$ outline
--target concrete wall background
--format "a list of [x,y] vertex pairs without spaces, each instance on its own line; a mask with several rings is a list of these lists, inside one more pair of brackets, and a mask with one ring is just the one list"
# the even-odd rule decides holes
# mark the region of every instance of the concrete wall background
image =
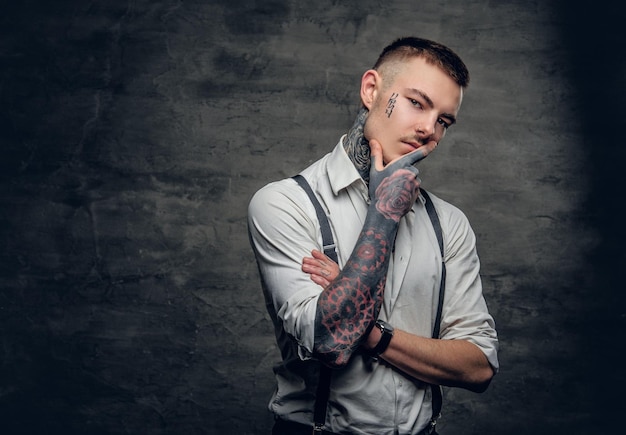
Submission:
[[623,149],[619,132],[623,124],[624,31],[617,10],[535,1],[288,1],[44,1],[29,0],[4,6],[0,19],[0,243],[0,413],[3,433],[176,434],[265,434],[272,423],[265,406],[273,385],[271,366],[278,357],[246,234],[246,204],[254,191],[269,181],[292,175],[331,149],[352,122],[358,107],[358,81],[385,44],[409,33],[445,42],[463,56],[473,75],[459,121],[436,152],[421,165],[423,185],[464,209],[479,238],[486,297],[501,337],[501,372],[484,395],[447,389],[442,434],[570,434],[610,430],[625,407],[621,397],[625,311],[619,272],[623,269]]

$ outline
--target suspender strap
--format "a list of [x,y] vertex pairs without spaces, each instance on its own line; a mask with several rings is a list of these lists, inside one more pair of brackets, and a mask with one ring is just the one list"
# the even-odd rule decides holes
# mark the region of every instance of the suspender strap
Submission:
[[[338,263],[338,257],[336,252],[334,240],[328,219],[322,207],[307,181],[304,177],[298,174],[292,178],[300,185],[307,194],[315,208],[321,231],[324,253],[336,263]],[[329,398],[331,377],[331,369],[324,364],[320,364],[320,371],[318,384],[316,392],[316,398],[314,412],[314,432],[321,432],[326,420],[327,403]]]
[[323,364],[320,364],[320,369],[319,380],[316,392],[316,398],[314,412],[314,432],[322,432],[326,419],[327,405],[330,391],[331,375],[331,369],[327,366]]
[[440,284],[438,307],[433,331],[432,338],[439,338],[443,301],[445,293],[445,284],[446,272],[444,258],[444,250],[443,237],[439,219],[431,199],[427,192],[421,188],[421,192],[425,199],[425,203],[426,209],[436,234],[442,259],[442,278]]
[[303,188],[309,197],[315,208],[322,236],[323,246],[324,253],[336,263],[338,263],[338,260],[335,243],[333,238],[331,229],[326,215],[322,207],[307,181],[303,176],[298,174],[292,178]]
[[[421,192],[425,199],[425,203],[426,209],[436,234],[442,258],[442,274],[438,298],[438,306],[432,336],[432,338],[438,339],[440,334],[440,327],[445,289],[446,271],[444,257],[444,249],[442,232],[438,216],[431,199],[425,190],[421,189]],[[441,413],[443,399],[440,386],[431,384],[432,396],[433,401],[432,405],[433,411],[430,424],[434,427]]]

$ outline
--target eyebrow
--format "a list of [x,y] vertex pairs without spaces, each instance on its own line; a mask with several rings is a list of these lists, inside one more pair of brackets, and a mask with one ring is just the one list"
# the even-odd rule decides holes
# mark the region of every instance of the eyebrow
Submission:
[[[414,88],[409,88],[406,90],[410,93],[415,94],[422,98],[431,109],[435,106],[431,98],[424,92],[418,89]],[[448,118],[450,121],[450,125],[455,124],[457,120],[455,116],[453,114],[447,113],[442,113],[441,116],[444,117]]]

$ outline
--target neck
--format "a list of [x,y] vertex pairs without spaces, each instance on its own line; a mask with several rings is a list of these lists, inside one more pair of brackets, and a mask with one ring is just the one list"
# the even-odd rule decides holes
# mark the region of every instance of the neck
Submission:
[[367,118],[369,111],[364,107],[362,107],[359,112],[352,127],[349,131],[343,142],[344,149],[365,182],[369,183],[370,161],[370,150],[369,143],[363,135],[365,121]]

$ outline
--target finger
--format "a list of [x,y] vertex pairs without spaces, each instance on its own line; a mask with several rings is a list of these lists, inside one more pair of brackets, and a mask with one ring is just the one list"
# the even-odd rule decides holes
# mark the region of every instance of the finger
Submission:
[[428,143],[420,147],[414,151],[404,156],[409,160],[409,164],[412,165],[418,162],[426,157],[437,147],[438,143],[435,141],[429,141]]
[[326,280],[331,274],[331,272],[326,269],[327,268],[321,267],[317,269],[319,270],[318,271],[317,274],[325,278]]
[[314,266],[318,266],[319,264],[319,260],[309,257],[304,257],[302,261],[302,265]]
[[370,148],[371,164],[376,170],[381,171],[384,169],[383,158],[382,147],[378,141],[374,139],[369,141]]
[[307,262],[303,262],[302,267],[301,265],[301,270],[306,273],[310,274],[315,272],[316,268],[318,267],[317,264],[313,265],[313,264]]
[[318,261],[320,260],[310,258],[305,258],[302,263],[301,270],[306,273],[313,274],[322,274],[322,271],[329,274],[333,272],[335,266],[331,263],[326,263]]
[[322,252],[318,250],[312,250],[311,253],[314,259],[325,262],[329,261],[333,261],[331,259]]
[[337,263],[331,258],[320,251],[314,250],[311,252],[315,259],[309,263],[315,265],[321,266],[327,268],[330,272],[334,272],[336,275],[339,271],[339,267]]
[[412,173],[415,177],[415,178],[419,180],[418,176],[419,174],[419,169],[414,166],[411,165],[404,168],[404,170],[406,170]]
[[324,288],[326,288],[330,283],[328,280],[318,275],[311,275],[310,277],[313,282],[319,285]]
[[424,150],[424,157],[425,157],[435,150],[437,147],[439,142],[432,140],[425,145],[420,148],[423,148]]
[[388,166],[394,165],[399,166],[411,166],[423,159],[435,149],[438,143],[434,141],[430,141],[425,145],[423,145],[411,152],[402,156],[398,157],[390,162],[389,162]]

